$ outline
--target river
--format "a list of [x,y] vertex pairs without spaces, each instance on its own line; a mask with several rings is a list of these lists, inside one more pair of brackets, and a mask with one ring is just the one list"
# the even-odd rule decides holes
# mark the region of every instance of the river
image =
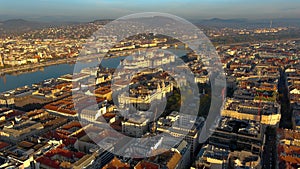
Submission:
[[[20,87],[27,85],[31,85],[31,84],[40,82],[47,79],[53,78],[57,78],[63,75],[67,74],[71,74],[73,73],[75,64],[58,64],[60,65],[55,65],[46,67],[42,70],[41,70],[34,72],[25,73],[17,75],[4,75],[6,76],[0,78],[0,93]],[[101,63],[103,67],[114,68],[116,68],[119,64],[121,60],[125,58],[125,56],[123,57],[111,58],[107,59],[103,59]],[[99,63],[98,61],[87,62],[77,62],[76,65],[76,70],[84,68],[93,66],[97,66]],[[181,56],[185,55],[187,51],[179,48],[180,49],[168,49],[168,51],[172,52],[177,55]]]

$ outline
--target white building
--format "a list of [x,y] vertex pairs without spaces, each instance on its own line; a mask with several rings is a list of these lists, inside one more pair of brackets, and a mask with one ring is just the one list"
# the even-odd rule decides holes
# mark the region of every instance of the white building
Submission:
[[152,112],[140,111],[139,112],[132,114],[128,115],[127,120],[122,122],[122,132],[128,135],[136,137],[142,137],[145,133],[149,131],[149,128],[150,120],[153,114]]

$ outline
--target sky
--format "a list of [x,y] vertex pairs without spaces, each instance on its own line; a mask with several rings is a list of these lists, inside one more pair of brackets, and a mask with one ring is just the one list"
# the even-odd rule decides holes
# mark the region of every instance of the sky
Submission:
[[180,0],[182,1],[176,0],[0,0],[0,20],[15,19],[23,19],[41,21],[91,21],[97,19],[115,19],[130,14],[142,12],[160,12],[173,14],[183,18],[195,20],[200,19],[221,18],[225,19],[240,18],[254,19],[285,18],[300,18],[300,0]]

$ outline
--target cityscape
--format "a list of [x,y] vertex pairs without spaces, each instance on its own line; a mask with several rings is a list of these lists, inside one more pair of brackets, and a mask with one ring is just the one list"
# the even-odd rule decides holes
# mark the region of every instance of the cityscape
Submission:
[[[286,18],[269,17],[268,13],[257,13],[262,19],[252,18],[246,9],[242,17],[249,15],[249,19],[240,18],[238,12],[235,17],[224,13],[225,20],[219,17],[220,12],[209,11],[210,17],[201,19],[196,13],[194,18],[174,7],[174,11],[158,9],[159,12],[148,12],[153,4],[145,2],[146,7],[137,12],[124,13],[125,8],[131,9],[139,2],[131,2],[134,6],[125,5],[109,17],[105,14],[88,17],[82,9],[82,17],[71,12],[69,7],[64,8],[74,17],[64,17],[68,21],[58,20],[53,16],[53,20],[35,19],[29,15],[31,8],[24,6],[24,16],[19,12],[4,14],[0,12],[0,168],[7,169],[146,169],[286,169],[300,168],[300,24],[297,12],[285,12]],[[298,2],[287,0],[289,6],[299,6]],[[265,8],[277,14],[281,12]],[[198,2],[189,2],[197,6]],[[43,18],[40,13],[36,15]],[[121,6],[120,2],[114,2]]]

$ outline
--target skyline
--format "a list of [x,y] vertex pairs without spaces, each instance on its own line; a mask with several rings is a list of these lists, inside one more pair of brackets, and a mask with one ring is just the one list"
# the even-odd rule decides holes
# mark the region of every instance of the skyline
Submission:
[[124,1],[118,0],[103,0],[99,1],[95,0],[88,0],[84,1],[76,0],[66,0],[62,1],[54,0],[38,0],[16,1],[17,0],[8,1],[0,0],[1,4],[0,11],[0,21],[11,19],[23,19],[35,21],[88,21],[100,19],[115,19],[130,14],[142,12],[160,12],[173,14],[189,20],[197,20],[215,18],[230,19],[235,18],[258,19],[269,19],[292,18],[296,18],[300,15],[300,11],[296,9],[300,8],[300,2],[293,0],[282,1],[280,0],[267,0],[263,2],[256,0],[250,2],[242,0],[232,0],[228,1],[222,0],[205,0],[198,2],[195,0],[190,0],[183,2],[176,0],[175,1],[167,0],[161,2],[157,0],[151,1],[137,1],[129,0],[124,3]]
[[300,168],[300,13],[297,9],[300,3],[290,0],[283,4],[278,0],[262,2],[255,0],[251,2],[232,0],[188,0],[184,2],[167,0],[161,3],[157,0],[150,1],[116,0],[62,0],[33,0],[5,2],[1,3],[0,10],[0,168],[53,169],[65,168],[84,169],[114,169],[118,168],[153,169],[254,168]]

